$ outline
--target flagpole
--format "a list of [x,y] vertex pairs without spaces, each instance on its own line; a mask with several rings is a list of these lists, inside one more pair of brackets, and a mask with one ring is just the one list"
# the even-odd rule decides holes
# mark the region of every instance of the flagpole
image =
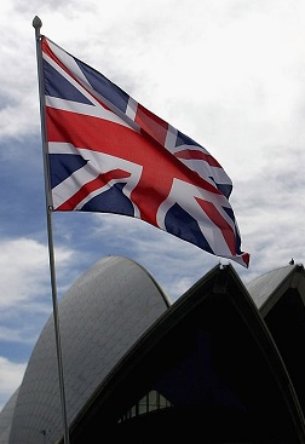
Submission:
[[57,291],[55,265],[53,236],[52,231],[52,202],[50,182],[50,174],[48,160],[45,115],[45,99],[43,81],[42,56],[40,44],[41,37],[40,30],[42,23],[39,17],[35,16],[32,23],[35,30],[36,50],[38,73],[40,104],[41,128],[43,155],[44,175],[45,183],[46,207],[47,225],[50,275],[52,294],[53,314],[56,348],[59,383],[61,405],[62,409],[62,417],[64,429],[64,444],[70,444],[65,392],[62,350],[60,332],[58,307],[57,298]]

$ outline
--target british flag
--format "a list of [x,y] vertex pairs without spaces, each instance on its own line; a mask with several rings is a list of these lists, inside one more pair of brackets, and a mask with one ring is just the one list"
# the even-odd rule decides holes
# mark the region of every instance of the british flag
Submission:
[[248,267],[249,255],[240,250],[241,241],[233,210],[228,201],[232,188],[232,183],[222,167],[203,147],[145,108],[99,72],[71,55],[43,35],[41,43],[45,97],[45,117],[52,200],[51,204],[54,211],[86,211],[115,213],[139,218],[203,249],[212,254],[234,260]]

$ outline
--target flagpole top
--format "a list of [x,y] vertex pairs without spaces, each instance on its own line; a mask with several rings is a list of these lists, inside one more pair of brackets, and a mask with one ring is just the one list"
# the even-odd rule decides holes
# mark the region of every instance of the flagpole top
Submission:
[[35,16],[33,20],[32,24],[35,29],[35,30],[39,30],[42,26],[42,22],[41,19],[37,16]]

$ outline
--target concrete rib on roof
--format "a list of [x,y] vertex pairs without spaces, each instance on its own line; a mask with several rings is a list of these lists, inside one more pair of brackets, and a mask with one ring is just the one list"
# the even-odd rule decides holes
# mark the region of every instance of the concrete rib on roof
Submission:
[[[110,257],[99,262],[85,274],[81,276],[63,298],[59,306],[60,321],[68,417],[69,424],[73,421],[83,406],[90,400],[97,388],[140,337],[167,308],[169,304],[161,289],[149,274],[136,263],[128,259],[116,257]],[[2,439],[1,444],[40,444],[44,440],[54,443],[62,437],[62,425],[53,324],[53,319],[50,317],[39,338],[31,356],[15,405],[10,437]]]

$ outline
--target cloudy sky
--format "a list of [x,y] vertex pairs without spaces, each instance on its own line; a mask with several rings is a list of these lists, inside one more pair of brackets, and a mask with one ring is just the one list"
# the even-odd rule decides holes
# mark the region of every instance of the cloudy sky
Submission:
[[[304,262],[305,248],[305,228],[303,222],[305,211],[305,129],[305,4],[303,0],[142,0],[68,0],[64,2],[57,0],[1,0],[0,13],[0,234],[0,407],[4,405],[19,384],[36,339],[51,311],[50,283],[49,279],[36,60],[32,18],[38,14],[43,22],[42,32],[69,52],[96,68],[149,109],[206,147],[223,166],[233,181],[234,187],[231,200],[242,236],[243,250],[251,253],[251,263],[248,270],[234,264],[244,283],[273,268],[287,265],[292,256],[298,264]],[[218,258],[140,221],[106,214],[55,213],[53,219],[59,298],[78,275],[103,256],[125,255],[145,266],[172,298],[176,298],[218,262]]]

